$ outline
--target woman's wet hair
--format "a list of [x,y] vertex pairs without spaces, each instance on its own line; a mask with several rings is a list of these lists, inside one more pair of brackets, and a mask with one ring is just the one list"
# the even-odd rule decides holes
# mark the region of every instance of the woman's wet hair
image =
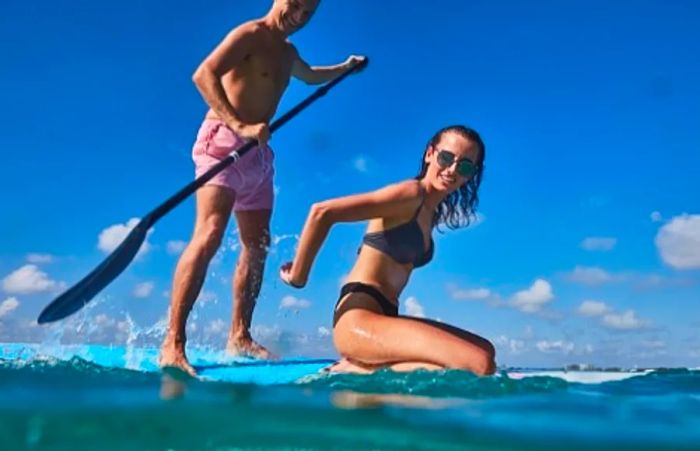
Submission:
[[479,147],[479,155],[475,163],[477,171],[469,180],[448,196],[438,205],[433,218],[433,226],[445,225],[451,229],[466,227],[476,219],[476,211],[479,201],[478,192],[482,179],[485,157],[485,146],[479,134],[473,129],[460,125],[450,125],[439,130],[430,140],[422,157],[420,171],[416,178],[418,180],[422,179],[427,171],[428,164],[425,160],[425,156],[431,147],[436,149],[442,138],[447,133],[456,133]]

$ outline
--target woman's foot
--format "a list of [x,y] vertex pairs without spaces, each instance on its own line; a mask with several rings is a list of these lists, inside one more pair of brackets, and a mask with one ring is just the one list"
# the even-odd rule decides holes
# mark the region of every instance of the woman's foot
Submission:
[[323,370],[330,373],[368,374],[384,369],[389,369],[395,372],[409,372],[418,370],[435,371],[445,370],[444,368],[434,364],[422,362],[403,362],[391,364],[370,365],[351,361],[345,357]]
[[367,366],[360,364],[355,363],[351,361],[346,358],[342,358],[333,364],[323,370],[324,371],[330,373],[336,373],[343,374],[341,373],[354,374],[370,374],[383,367]]

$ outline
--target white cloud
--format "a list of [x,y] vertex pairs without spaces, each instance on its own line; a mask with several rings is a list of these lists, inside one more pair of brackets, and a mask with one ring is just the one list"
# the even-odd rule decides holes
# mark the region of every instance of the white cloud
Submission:
[[105,314],[97,314],[92,321],[81,323],[74,331],[78,336],[84,340],[87,336],[92,340],[103,342],[123,342],[128,340],[133,327],[133,322],[128,318],[120,321]]
[[280,308],[285,309],[305,309],[311,307],[311,302],[305,299],[301,299],[294,297],[296,296],[288,295],[283,297],[280,303]]
[[519,354],[526,350],[527,345],[525,341],[511,338],[503,335],[495,339],[496,344],[503,347],[507,348],[510,354]]
[[154,288],[154,282],[144,282],[136,285],[133,291],[133,296],[137,298],[146,298],[150,296]]
[[452,285],[447,287],[453,300],[482,300],[490,298],[493,294],[490,290],[486,288],[482,288],[462,289]]
[[657,211],[655,211],[650,214],[650,218],[652,222],[661,222],[663,219],[661,213]]
[[367,168],[368,163],[367,158],[361,155],[356,157],[353,161],[353,167],[359,172],[366,173],[368,170],[368,166]]
[[557,352],[567,354],[573,352],[575,346],[574,343],[560,340],[554,341],[549,341],[543,340],[537,342],[536,346],[538,350],[544,353],[552,353]]
[[34,318],[30,319],[15,318],[9,319],[8,317],[7,324],[3,324],[3,322],[0,318],[0,342],[33,343],[40,343],[47,338],[47,328],[38,324]]
[[647,322],[642,320],[636,316],[636,313],[632,310],[628,310],[621,314],[611,313],[604,316],[602,320],[603,325],[609,328],[619,330],[631,330],[640,329],[646,326]]
[[616,279],[611,274],[599,267],[590,267],[576,266],[572,272],[566,275],[567,280],[576,283],[587,285],[599,285],[610,282]]
[[655,243],[663,261],[670,266],[676,269],[695,269],[700,268],[700,215],[693,215],[683,214],[683,215],[675,217],[661,227],[655,239]]
[[170,255],[177,255],[181,254],[187,245],[187,242],[179,240],[172,240],[167,242],[166,247],[166,252]]
[[273,326],[269,326],[258,324],[251,327],[251,333],[256,341],[261,342],[274,342],[279,341],[282,332],[277,325]]
[[[118,224],[108,227],[101,232],[98,237],[98,249],[99,249],[106,253],[110,253],[118,247],[131,231],[140,221],[138,218],[132,218],[125,224]],[[153,229],[151,229],[147,232],[147,236],[136,255],[138,257],[144,255],[152,248],[148,240],[148,236],[152,233]]]
[[612,237],[586,237],[581,243],[581,247],[586,250],[591,251],[609,251],[613,249],[617,243],[617,239]]
[[11,294],[26,294],[37,293],[51,290],[62,286],[55,281],[49,279],[46,273],[42,272],[36,265],[30,264],[21,267],[4,278],[2,284],[4,291]]
[[126,319],[128,320],[125,320],[117,322],[117,331],[122,334],[128,335],[133,327],[133,323],[131,322],[129,318]]
[[509,344],[509,349],[511,354],[518,354],[522,353],[525,349],[526,345],[525,341],[516,339],[510,339]]
[[323,326],[320,326],[318,329],[318,336],[321,337],[327,337],[331,335],[331,331],[327,328]]
[[405,302],[405,309],[406,315],[415,317],[424,318],[425,316],[424,308],[418,301],[415,297],[408,297]]
[[600,316],[607,313],[611,311],[610,307],[609,307],[603,302],[591,300],[586,300],[581,303],[578,309],[578,313],[584,316],[591,317],[596,316]]
[[522,311],[528,313],[532,313],[540,311],[542,307],[554,298],[551,285],[545,279],[537,279],[528,289],[517,292],[513,297],[511,302],[516,307]]
[[116,320],[112,318],[105,314],[99,314],[94,318],[93,323],[93,325],[100,327],[108,327],[115,326],[116,324]]
[[19,301],[14,297],[10,297],[2,302],[0,305],[0,318],[4,317],[16,309],[19,305]]
[[49,263],[53,262],[54,258],[52,255],[48,254],[31,253],[26,256],[27,263],[39,264],[44,263]]

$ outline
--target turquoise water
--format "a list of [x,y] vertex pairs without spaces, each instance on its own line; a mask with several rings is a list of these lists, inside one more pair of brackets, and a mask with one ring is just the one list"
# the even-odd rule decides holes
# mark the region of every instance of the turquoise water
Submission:
[[[241,365],[248,371],[258,372],[259,384],[164,380],[161,374],[151,369],[149,358],[138,361],[132,370],[95,364],[77,352],[43,353],[35,348],[23,353],[7,347],[0,355],[0,449],[241,449],[464,449],[489,450],[542,449],[699,449],[700,440],[700,371],[686,370],[657,371],[619,381],[582,384],[551,377],[526,377],[515,381],[504,373],[497,377],[479,378],[463,372],[397,374],[385,372],[369,376],[335,376],[309,377],[302,382],[281,382],[286,376],[284,366]],[[278,382],[271,383],[265,372],[278,373]]]

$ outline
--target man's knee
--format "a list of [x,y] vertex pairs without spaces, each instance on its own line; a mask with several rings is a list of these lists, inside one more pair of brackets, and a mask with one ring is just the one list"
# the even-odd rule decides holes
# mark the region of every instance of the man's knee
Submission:
[[196,229],[190,245],[196,253],[211,258],[214,256],[221,244],[223,236],[225,232],[225,227],[222,223],[222,221],[212,217],[211,219],[204,221],[202,225]]

